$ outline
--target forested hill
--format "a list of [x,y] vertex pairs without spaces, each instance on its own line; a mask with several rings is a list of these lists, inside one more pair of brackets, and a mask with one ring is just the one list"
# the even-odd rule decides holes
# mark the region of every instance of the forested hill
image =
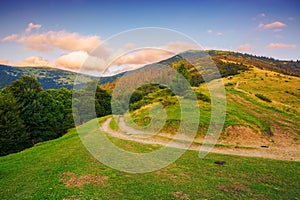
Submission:
[[217,67],[219,68],[221,75],[225,76],[231,72],[224,72],[229,70],[233,71],[237,70],[233,68],[241,68],[236,65],[247,67],[252,67],[254,66],[259,68],[284,74],[289,75],[300,77],[300,60],[294,61],[287,61],[275,59],[270,57],[250,55],[251,54],[245,54],[236,52],[213,50],[209,50],[204,52],[196,50],[190,50],[181,53],[171,58],[158,62],[161,64],[165,64],[171,66],[178,62],[184,58],[186,58],[191,61],[193,65],[197,65],[198,59],[204,56],[208,53],[214,62]]
[[[141,79],[142,76],[145,81],[149,81],[147,77],[159,76],[166,77],[163,72],[155,69],[157,67],[157,69],[162,65],[168,66],[182,73],[184,71],[184,75],[191,85],[197,87],[199,84],[204,82],[202,74],[205,73],[207,81],[220,77],[218,76],[227,77],[237,75],[254,67],[256,67],[265,70],[276,72],[282,74],[300,77],[300,61],[282,61],[266,57],[262,57],[234,52],[213,50],[204,51],[194,50],[190,50],[181,53],[170,58],[161,61],[157,63],[150,64],[136,70],[129,72],[130,77],[125,81],[127,85],[135,84],[137,80]],[[108,82],[102,86],[107,90],[111,91],[116,83],[116,82]],[[217,72],[214,67],[209,67],[212,63],[218,68]]]
[[290,61],[280,60],[269,57],[261,56],[257,56],[248,54],[244,54],[236,52],[222,51],[212,50],[208,50],[210,51],[207,51],[212,58],[216,63],[217,66],[219,62],[223,62],[240,63],[244,65],[250,66],[254,66],[259,68],[280,73],[287,75],[295,76],[300,77],[300,62],[299,60],[295,61]]
[[[207,52],[211,57],[218,68],[223,77],[238,74],[240,70],[244,71],[253,66],[263,69],[289,75],[300,77],[300,61],[282,61],[271,58],[265,57],[226,51],[209,50]],[[23,75],[35,76],[44,89],[54,88],[60,88],[64,87],[68,89],[73,88],[74,81],[78,73],[58,69],[39,67],[13,67],[4,65],[0,65],[0,88],[7,86],[18,79]],[[158,63],[170,66],[176,69],[182,62],[191,74],[191,85],[197,85],[203,81],[200,74],[185,60],[182,58],[187,58],[195,64],[200,57],[203,56],[203,51],[190,50],[179,54],[168,59],[158,62]],[[124,74],[123,73],[114,76],[101,78],[101,84],[112,82]],[[149,65],[145,68],[153,66]]]
[[[59,69],[52,68],[38,67],[15,67],[3,65],[0,65],[0,88],[2,88],[8,86],[13,82],[19,79],[22,75],[35,76],[39,82],[40,82],[43,89],[53,89],[64,88],[62,87],[69,89],[73,88],[74,80],[76,79],[77,73]],[[104,83],[114,81],[114,80],[121,75],[117,76],[107,77],[101,78],[101,83]],[[80,77],[83,78],[83,76]]]

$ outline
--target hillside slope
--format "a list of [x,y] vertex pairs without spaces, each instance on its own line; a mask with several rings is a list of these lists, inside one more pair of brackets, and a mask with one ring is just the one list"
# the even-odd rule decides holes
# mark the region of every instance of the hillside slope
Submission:
[[[77,73],[69,71],[54,68],[36,67],[13,67],[4,65],[0,65],[0,89],[9,85],[13,82],[19,79],[22,75],[35,76],[45,90],[48,89],[55,89],[65,87],[63,88],[72,89],[77,75]],[[104,77],[100,79],[102,84],[116,80],[121,74],[110,77]],[[84,82],[93,78],[89,76],[81,75],[80,80]]]
[[[71,129],[64,137],[51,141],[45,142],[25,151],[0,158],[0,199],[7,199],[132,199],[206,199],[210,198],[217,199],[294,199],[300,196],[299,189],[300,163],[291,161],[281,161],[214,154],[210,154],[203,159],[198,159],[198,151],[188,151],[178,160],[167,167],[150,173],[140,174],[129,174],[112,169],[96,161],[83,146],[75,130]],[[133,142],[110,138],[110,140],[122,148],[134,152],[148,152],[159,148],[159,146],[140,144]],[[226,160],[226,165],[215,165],[216,160]],[[85,123],[82,128],[89,128],[89,123]],[[102,122],[107,118],[103,118],[99,120]]]
[[[230,76],[222,79],[225,85],[227,106],[226,111],[226,117],[223,131],[218,141],[218,144],[238,148],[250,148],[261,149],[275,155],[281,156],[285,159],[300,160],[300,109],[299,105],[300,99],[300,78],[299,78],[253,67],[235,76]],[[183,98],[183,101],[190,101],[184,97],[180,97],[172,96],[163,89],[158,88],[146,95],[140,100],[132,104],[130,113],[125,114],[125,119],[129,125],[135,126],[128,118],[132,118],[137,125],[145,127],[151,122],[149,111],[159,104],[162,104],[167,114],[166,122],[160,131],[160,135],[174,135],[178,130],[181,120],[180,107],[176,98]],[[205,96],[209,97],[209,91],[204,83],[197,87],[193,87],[194,90],[202,95],[198,101],[200,109],[200,117],[198,133],[196,137],[197,142],[203,142],[207,130],[210,123],[211,108],[210,101],[207,102]],[[152,121],[159,121],[161,117],[160,115],[152,115]],[[190,115],[192,116],[194,108],[190,108]]]

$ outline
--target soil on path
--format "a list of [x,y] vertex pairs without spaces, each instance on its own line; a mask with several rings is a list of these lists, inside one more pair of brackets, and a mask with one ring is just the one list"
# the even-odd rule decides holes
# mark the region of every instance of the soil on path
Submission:
[[[118,122],[120,130],[116,131],[111,129],[109,124],[112,118],[107,119],[102,125],[102,130],[108,134],[114,137],[125,140],[135,141],[140,143],[149,144],[153,144],[172,147],[176,148],[180,148],[194,150],[200,150],[203,139],[199,138],[194,139],[192,138],[184,138],[173,140],[175,135],[169,134],[157,134],[145,133],[139,130],[133,128],[126,125],[123,116],[120,116]],[[262,145],[258,144],[261,146],[255,145],[247,147],[240,147],[232,145],[228,145],[220,146],[218,145],[213,148],[211,152],[215,153],[235,155],[253,157],[259,157],[275,159],[282,160],[289,160],[300,161],[300,152],[299,145],[296,145],[291,148],[287,148],[280,146],[273,145],[267,146]]]

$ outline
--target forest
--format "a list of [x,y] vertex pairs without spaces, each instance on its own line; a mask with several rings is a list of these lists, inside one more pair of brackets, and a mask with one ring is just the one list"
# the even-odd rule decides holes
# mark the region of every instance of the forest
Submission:
[[[34,76],[23,76],[10,85],[0,90],[0,154],[1,156],[20,151],[33,146],[39,142],[45,141],[57,138],[61,136],[67,132],[67,130],[75,126],[72,111],[72,101],[73,91],[65,88],[43,90],[40,84]],[[109,93],[97,86],[96,93],[94,100],[96,105],[96,113],[97,117],[101,117],[110,113],[110,99],[111,97]],[[90,119],[86,118],[81,121],[83,123]],[[81,90],[84,91],[85,87]]]

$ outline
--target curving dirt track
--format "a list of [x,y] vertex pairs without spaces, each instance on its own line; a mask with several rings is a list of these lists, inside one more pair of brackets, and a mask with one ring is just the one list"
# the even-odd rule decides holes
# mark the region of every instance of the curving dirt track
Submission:
[[[176,148],[180,148],[194,150],[200,150],[201,146],[201,140],[197,139],[189,146],[189,138],[184,138],[174,141],[174,137],[170,134],[157,134],[145,133],[128,126],[126,124],[123,117],[121,115],[118,122],[120,130],[118,131],[112,130],[109,125],[112,118],[108,118],[102,125],[101,129],[108,134],[114,137],[125,140],[135,141],[141,143],[148,144],[152,144],[172,147]],[[299,145],[292,148],[286,148],[279,146],[271,146],[252,148],[236,148],[233,146],[228,146],[215,146],[211,152],[215,153],[235,155],[253,157],[259,157],[275,159],[282,160],[289,160],[300,161],[300,156]]]

